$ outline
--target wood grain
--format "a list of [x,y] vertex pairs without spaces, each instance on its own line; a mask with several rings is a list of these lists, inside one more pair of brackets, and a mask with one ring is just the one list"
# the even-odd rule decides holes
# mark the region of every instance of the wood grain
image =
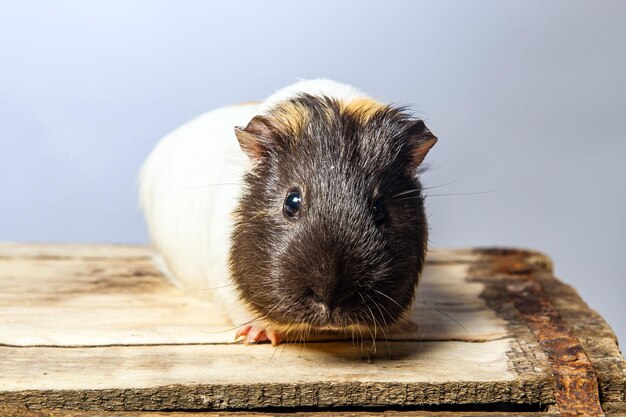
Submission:
[[[219,410],[272,408],[289,409],[328,407],[362,407],[452,405],[464,404],[488,408],[496,404],[507,404],[520,410],[554,404],[554,380],[546,358],[503,289],[497,285],[502,276],[480,276],[478,265],[493,261],[491,257],[471,250],[433,250],[420,287],[413,315],[420,329],[383,335],[374,344],[338,340],[336,334],[303,344],[242,346],[233,342],[234,330],[208,300],[201,299],[204,288],[186,292],[169,284],[152,265],[150,249],[139,246],[94,245],[42,245],[0,244],[0,405],[29,408],[29,412],[39,409],[94,410]],[[599,316],[577,317],[589,310],[579,298],[552,277],[548,259],[542,258],[544,270],[541,280],[552,298],[563,292],[565,301],[554,303],[584,342],[599,375],[604,400],[618,404],[624,397],[623,362],[613,334]],[[577,328],[577,319],[584,320],[594,329]]]
[[[222,412],[218,411],[206,412],[182,412],[172,411],[164,412],[154,411],[150,412],[132,411],[117,412],[113,411],[107,412],[98,412],[97,417],[274,417],[278,416],[283,417],[369,417],[373,416],[382,417],[484,417],[486,412],[466,411],[459,412],[453,411],[423,411],[419,410],[399,411],[369,410],[371,411],[317,411],[295,412],[283,412],[279,413],[263,411],[240,411]],[[86,411],[44,410],[31,410],[23,408],[5,408],[0,405],[0,417],[94,417],[94,413]],[[494,411],[486,414],[490,417],[559,417],[557,412],[512,412],[504,412]],[[618,414],[610,414],[611,417],[618,417]]]
[[[67,246],[65,255],[60,246],[42,245],[39,252],[20,245],[0,245],[0,304],[4,321],[0,339],[0,344],[15,346],[94,346],[139,344],[232,343],[236,331],[223,314],[208,301],[201,299],[209,290],[200,288],[187,292],[169,284],[152,265],[149,251],[145,248],[112,246],[110,254],[101,246],[93,246],[93,253],[87,250],[87,245],[81,247]],[[458,340],[477,341],[496,340],[507,336],[506,325],[479,297],[484,285],[466,282],[467,265],[429,265],[418,291],[413,315],[420,328],[414,333],[406,329],[386,336],[392,339],[423,341],[444,340]]]

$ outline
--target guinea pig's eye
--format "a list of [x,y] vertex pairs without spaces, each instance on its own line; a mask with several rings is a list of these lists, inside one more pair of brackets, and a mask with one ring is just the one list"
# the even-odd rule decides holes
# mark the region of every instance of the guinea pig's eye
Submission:
[[296,219],[298,215],[302,201],[301,195],[299,191],[291,191],[285,199],[283,207],[283,212],[285,216],[289,218]]
[[381,224],[385,221],[386,217],[386,212],[384,204],[382,198],[378,198],[374,203],[372,207],[372,213],[374,221],[377,225]]

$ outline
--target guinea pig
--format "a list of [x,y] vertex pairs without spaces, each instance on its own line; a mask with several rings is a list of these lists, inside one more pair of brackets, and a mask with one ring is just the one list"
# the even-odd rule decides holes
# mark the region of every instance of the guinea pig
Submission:
[[238,328],[237,338],[247,343],[270,341],[274,345],[292,337],[301,339],[312,333],[327,331],[347,333],[388,327],[407,319],[425,258],[428,234],[422,189],[417,173],[424,158],[437,139],[420,120],[411,116],[405,108],[380,103],[353,87],[329,80],[302,80],[273,94],[263,102],[224,107],[199,116],[163,138],[145,162],[140,173],[140,198],[152,241],[166,275],[183,288],[204,290]]

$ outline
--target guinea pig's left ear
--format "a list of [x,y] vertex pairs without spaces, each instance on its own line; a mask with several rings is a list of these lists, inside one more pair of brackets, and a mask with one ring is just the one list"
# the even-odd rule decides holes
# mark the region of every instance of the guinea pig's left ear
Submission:
[[437,137],[432,134],[428,128],[427,128],[422,120],[417,120],[410,124],[407,130],[407,135],[410,152],[409,164],[408,169],[410,172],[414,172],[423,161],[428,152],[437,141]]
[[267,152],[272,142],[272,133],[269,120],[262,116],[254,116],[245,128],[239,127],[240,126],[235,127],[235,133],[241,148],[253,162],[259,161]]

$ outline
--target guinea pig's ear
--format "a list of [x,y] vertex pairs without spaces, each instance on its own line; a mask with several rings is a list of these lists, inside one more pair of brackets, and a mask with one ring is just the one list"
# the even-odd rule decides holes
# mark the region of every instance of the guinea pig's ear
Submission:
[[437,141],[437,137],[432,134],[428,128],[427,128],[422,120],[417,120],[410,124],[407,130],[407,135],[410,153],[409,162],[407,169],[410,173],[415,173],[418,167],[423,161],[430,149]]
[[270,127],[270,123],[268,119],[262,116],[254,116],[245,128],[239,127],[240,126],[235,127],[235,133],[241,148],[253,162],[260,160],[270,146],[272,139],[272,133]]

